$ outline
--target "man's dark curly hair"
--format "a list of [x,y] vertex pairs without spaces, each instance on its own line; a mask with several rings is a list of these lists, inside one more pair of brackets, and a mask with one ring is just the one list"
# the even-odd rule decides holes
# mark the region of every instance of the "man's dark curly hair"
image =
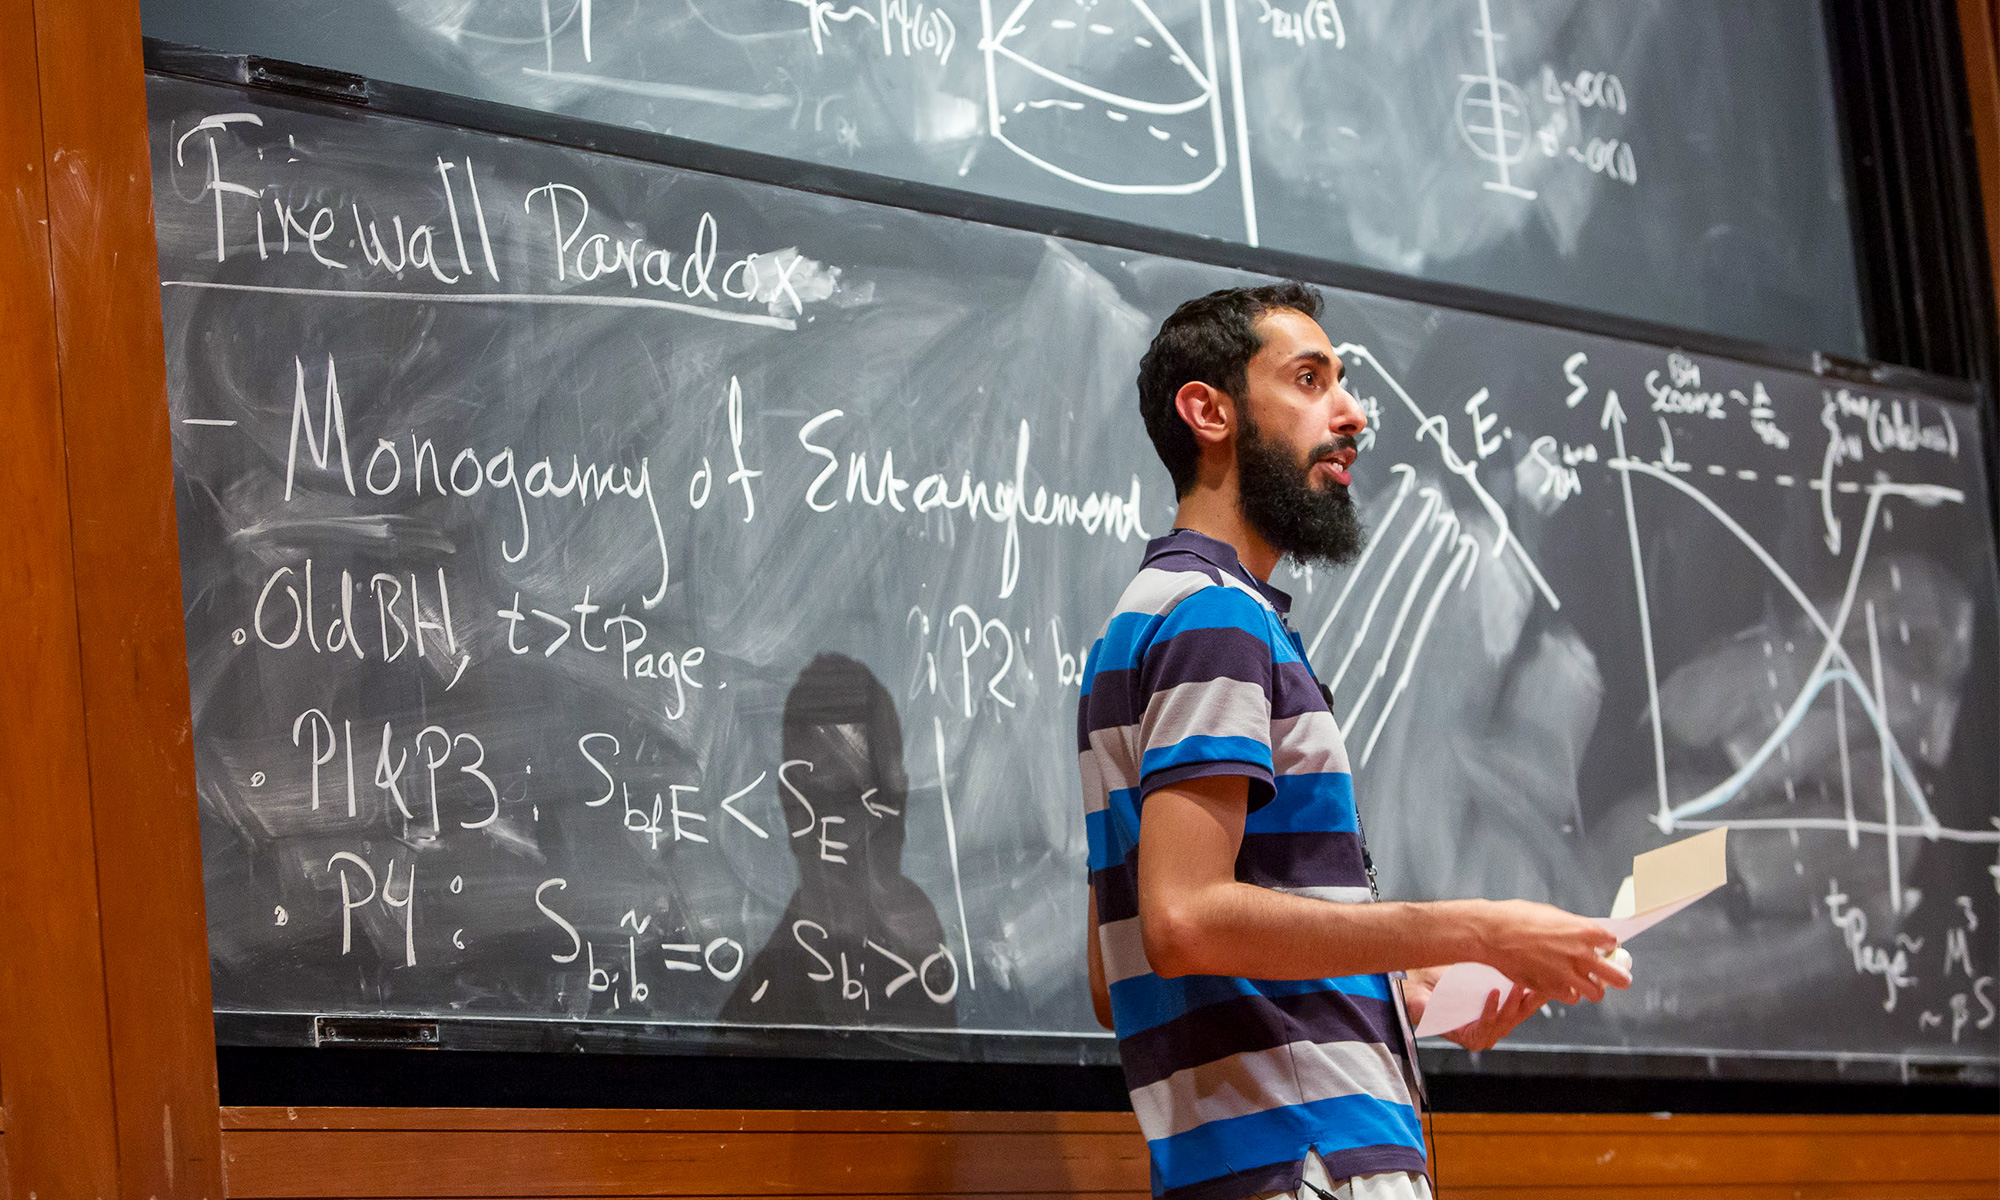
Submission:
[[1289,281],[1256,287],[1223,289],[1183,303],[1164,322],[1141,361],[1137,381],[1141,415],[1158,454],[1171,475],[1178,496],[1186,494],[1195,481],[1199,455],[1193,433],[1177,411],[1174,397],[1184,384],[1199,380],[1239,400],[1246,385],[1247,364],[1262,346],[1254,322],[1271,310],[1293,310],[1317,320],[1322,309],[1319,293],[1303,283]]

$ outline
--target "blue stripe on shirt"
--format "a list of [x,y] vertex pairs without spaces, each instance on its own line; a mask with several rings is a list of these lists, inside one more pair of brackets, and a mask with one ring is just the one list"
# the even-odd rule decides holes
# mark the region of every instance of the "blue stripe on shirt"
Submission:
[[1260,767],[1267,773],[1273,768],[1269,744],[1257,739],[1239,736],[1192,735],[1170,745],[1146,750],[1141,761],[1141,778],[1161,770],[1190,764],[1223,761],[1240,762]]
[[1109,808],[1086,814],[1085,822],[1089,854],[1088,869],[1093,872],[1104,870],[1125,861],[1138,841],[1137,815],[1134,805],[1135,789],[1119,789],[1111,793]]
[[1248,814],[1244,828],[1245,835],[1271,833],[1353,833],[1358,831],[1352,776],[1344,772],[1279,775],[1274,778],[1274,801]]
[[1298,652],[1281,628],[1274,637],[1274,621],[1271,614],[1253,597],[1240,589],[1228,587],[1210,587],[1197,592],[1183,600],[1172,609],[1159,629],[1155,641],[1164,641],[1189,630],[1212,628],[1236,628],[1255,635],[1269,647],[1273,663],[1300,661]]
[[1132,670],[1137,664],[1165,619],[1161,615],[1139,612],[1124,612],[1113,616],[1093,648],[1086,663],[1082,693],[1088,695],[1096,675],[1101,671]]
[[1113,616],[1086,661],[1083,692],[1088,695],[1090,682],[1099,671],[1135,670],[1151,647],[1184,632],[1205,629],[1234,628],[1255,636],[1268,648],[1273,664],[1302,661],[1289,636],[1274,635],[1272,617],[1253,597],[1237,589],[1219,586],[1202,589],[1182,600],[1165,616],[1130,611]]
[[1297,1161],[1308,1147],[1317,1147],[1324,1156],[1353,1148],[1392,1145],[1422,1150],[1421,1128],[1414,1108],[1362,1094],[1329,1098],[1207,1123],[1177,1135],[1148,1142],[1158,1184],[1166,1190],[1277,1162]]

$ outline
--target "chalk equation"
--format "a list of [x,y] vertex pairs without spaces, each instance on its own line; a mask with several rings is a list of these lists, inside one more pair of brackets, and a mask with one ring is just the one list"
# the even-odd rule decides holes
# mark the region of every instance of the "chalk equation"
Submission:
[[1483,56],[1484,71],[1461,73],[1455,112],[1455,124],[1468,149],[1493,167],[1494,177],[1482,182],[1485,189],[1529,202],[1539,194],[1514,180],[1533,154],[1549,160],[1569,160],[1589,171],[1629,185],[1638,185],[1636,158],[1632,145],[1615,137],[1594,136],[1579,144],[1586,114],[1600,119],[1627,114],[1627,95],[1620,77],[1607,71],[1585,69],[1570,76],[1559,76],[1556,67],[1543,63],[1536,84],[1526,89],[1501,74],[1499,47],[1508,37],[1494,28],[1491,0],[1479,0],[1479,24],[1474,32]]
[[[190,631],[208,844],[219,1007],[423,1011],[773,1030],[982,1031],[1096,1038],[1065,930],[1077,885],[1064,756],[1008,783],[989,758],[1017,738],[1058,747],[1080,684],[1095,589],[1070,597],[1057,582],[1115,569],[1105,548],[1136,548],[1160,529],[1161,500],[1128,453],[1101,464],[1074,453],[1073,415],[1038,403],[1078,371],[1058,358],[1047,381],[982,374],[978,392],[1015,390],[1038,402],[985,419],[934,366],[960,355],[1012,353],[1019,326],[977,333],[993,309],[967,308],[959,336],[933,326],[939,304],[896,295],[823,219],[775,223],[739,196],[659,188],[656,168],[615,171],[465,139],[469,153],[407,156],[309,120],[247,108],[166,117],[159,140],[166,300],[182,373],[175,397],[189,586],[200,598]],[[1024,320],[1046,323],[1092,279],[1055,257],[1041,287],[1015,297]],[[881,389],[941,387],[920,421]],[[1065,336],[1094,362],[1101,352],[1080,329]],[[837,366],[857,349],[875,365],[857,373]],[[226,346],[201,331],[244,330]]]

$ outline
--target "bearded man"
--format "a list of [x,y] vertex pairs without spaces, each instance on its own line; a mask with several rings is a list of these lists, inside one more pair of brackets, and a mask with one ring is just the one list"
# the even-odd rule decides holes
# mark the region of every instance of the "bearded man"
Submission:
[[1223,290],[1185,303],[1165,321],[1139,367],[1140,412],[1180,497],[1174,530],[1148,544],[1144,563],[1089,655],[1079,710],[1079,746],[1091,875],[1089,931],[1090,985],[1099,1020],[1116,1032],[1131,1099],[1150,1150],[1154,1194],[1168,1200],[1241,1200],[1252,1197],[1430,1200],[1413,1027],[1444,963],[1484,961],[1522,984],[1451,1037],[1472,1050],[1489,1047],[1546,1002],[1594,1000],[1631,979],[1605,958],[1616,940],[1593,922],[1549,906],[1521,901],[1379,902],[1339,728],[1287,615],[1291,598],[1267,582],[1280,558],[1335,565],[1353,562],[1366,537],[1349,490],[1365,414],[1343,387],[1344,367],[1318,323],[1319,294],[1300,283]]

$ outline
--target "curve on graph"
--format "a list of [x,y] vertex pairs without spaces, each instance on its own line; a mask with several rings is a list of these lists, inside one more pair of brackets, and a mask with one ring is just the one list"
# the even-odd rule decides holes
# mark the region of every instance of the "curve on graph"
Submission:
[[[1669,809],[1669,821],[1712,810],[1734,797],[1802,719],[1809,702],[1828,681],[1837,677],[1852,689],[1889,750],[1896,774],[1922,819],[1913,829],[1931,837],[1939,827],[1905,754],[1866,690],[1859,685],[1858,668],[1840,642],[1840,630],[1830,625],[1787,571],[1732,517],[1705,494],[1658,466],[1627,458],[1606,463],[1611,469],[1648,475],[1693,499],[1751,552],[1809,618],[1826,641],[1820,659],[1786,716],[1754,755],[1726,781],[1693,800]],[[1836,620],[1843,629],[1881,496],[1900,493],[1925,504],[1946,500],[1962,502],[1963,493],[1947,488],[1877,484],[1869,489],[1870,504],[1848,590]],[[1842,667],[1828,671],[1828,661],[1838,655]]]

